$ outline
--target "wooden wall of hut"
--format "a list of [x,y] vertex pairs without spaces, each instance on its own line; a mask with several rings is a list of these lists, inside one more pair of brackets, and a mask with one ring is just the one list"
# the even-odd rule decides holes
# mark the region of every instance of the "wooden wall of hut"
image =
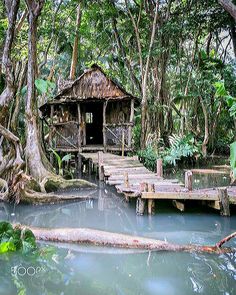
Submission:
[[130,101],[108,101],[107,107],[106,110],[106,123],[109,124],[115,124],[128,123],[130,119]]

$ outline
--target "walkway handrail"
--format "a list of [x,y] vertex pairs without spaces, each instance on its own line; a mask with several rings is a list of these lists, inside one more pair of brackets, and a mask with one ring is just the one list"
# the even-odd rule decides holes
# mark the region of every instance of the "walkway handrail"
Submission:
[[56,133],[64,140],[70,145],[74,148],[78,149],[78,147],[72,143],[66,138],[58,131],[56,130],[55,126],[51,125],[47,122],[45,118],[42,119],[46,122],[45,123],[50,127],[53,126],[53,131],[54,129]]
[[128,148],[130,147],[124,142],[110,129],[105,125],[105,127],[114,137],[118,139],[119,142],[120,140],[121,144],[123,144]]

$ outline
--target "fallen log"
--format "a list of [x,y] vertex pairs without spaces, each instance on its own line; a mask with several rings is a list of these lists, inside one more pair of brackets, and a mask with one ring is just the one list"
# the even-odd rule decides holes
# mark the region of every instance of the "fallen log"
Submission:
[[181,245],[169,243],[165,241],[158,240],[142,237],[110,232],[103,231],[94,229],[84,228],[52,228],[54,229],[42,228],[31,227],[20,225],[14,225],[21,229],[26,228],[30,229],[38,240],[48,241],[53,242],[66,243],[87,244],[99,246],[113,247],[129,249],[140,249],[152,251],[164,251],[181,252],[179,251],[188,252],[200,252],[220,254],[222,253],[235,252],[236,249],[232,248],[222,248],[216,245],[214,246],[188,245]]

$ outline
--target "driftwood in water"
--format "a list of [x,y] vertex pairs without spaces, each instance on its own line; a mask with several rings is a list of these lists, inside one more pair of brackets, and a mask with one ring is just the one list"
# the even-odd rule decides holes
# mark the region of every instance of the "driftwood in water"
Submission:
[[[221,248],[221,245],[236,235],[236,233],[232,234],[221,241],[214,246],[186,245],[181,245],[169,243],[164,241],[158,240],[142,237],[116,233],[108,232],[94,229],[84,228],[56,228],[51,229],[45,228],[28,227],[34,234],[37,240],[41,240],[46,241],[67,243],[88,244],[92,245],[122,248],[131,249],[141,249],[155,251],[172,251],[177,252],[181,251],[186,252],[196,252],[217,253],[215,254],[230,252],[234,252],[236,249],[228,248]],[[19,225],[15,225],[21,228],[25,228],[25,226]]]

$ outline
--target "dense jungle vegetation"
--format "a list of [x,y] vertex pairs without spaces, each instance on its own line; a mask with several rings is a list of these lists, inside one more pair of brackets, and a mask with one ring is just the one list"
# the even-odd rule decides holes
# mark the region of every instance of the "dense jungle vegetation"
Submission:
[[[134,134],[134,149],[150,168],[155,158],[161,156],[165,162],[174,165],[181,159],[190,157],[196,159],[213,155],[229,155],[231,146],[231,163],[236,175],[236,145],[232,144],[236,139],[236,77],[235,66],[236,46],[235,7],[232,1],[202,0],[197,1],[187,0],[160,0],[101,0],[97,1],[69,0],[46,1],[42,0],[6,0],[0,2],[0,53],[2,61],[0,71],[0,146],[0,168],[1,186],[5,188],[4,197],[15,195],[18,188],[31,181],[30,187],[37,191],[42,190],[41,183],[45,177],[61,183],[61,177],[54,174],[41,148],[40,127],[41,122],[38,107],[57,93],[57,86],[60,81],[77,78],[90,64],[96,63],[130,92],[137,97]],[[40,186],[28,179],[28,175],[33,176]]]

